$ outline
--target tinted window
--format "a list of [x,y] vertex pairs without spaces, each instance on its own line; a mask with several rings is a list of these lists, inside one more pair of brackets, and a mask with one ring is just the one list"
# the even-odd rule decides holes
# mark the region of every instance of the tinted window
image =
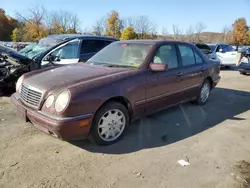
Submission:
[[182,59],[182,63],[184,67],[187,66],[194,65],[195,63],[195,58],[192,48],[188,46],[184,45],[177,45],[179,46],[180,54]]
[[111,43],[111,41],[95,40],[84,40],[82,41],[81,54],[88,53],[95,53],[99,51]]
[[223,45],[222,48],[224,52],[230,52],[235,51],[233,47],[229,45]]
[[167,64],[169,69],[177,68],[178,67],[178,63],[176,51],[175,46],[171,45],[164,45],[162,46],[158,49],[154,58],[154,63],[158,63]]

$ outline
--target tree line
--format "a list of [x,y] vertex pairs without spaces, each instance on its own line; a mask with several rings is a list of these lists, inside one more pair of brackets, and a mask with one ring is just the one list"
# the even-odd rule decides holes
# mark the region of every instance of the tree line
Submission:
[[28,8],[26,14],[17,13],[15,18],[8,16],[3,9],[0,8],[0,40],[5,41],[9,41],[11,40],[15,42],[25,41],[32,42],[52,34],[90,33],[97,35],[102,35],[111,36],[122,40],[141,39],[161,39],[180,40],[192,42],[224,42],[234,44],[250,44],[250,31],[245,18],[238,18],[231,26],[227,27],[225,26],[220,33],[212,32],[205,32],[206,26],[204,23],[200,22],[193,26],[190,26],[185,30],[176,24],[172,24],[172,34],[169,33],[167,28],[162,28],[162,33],[157,33],[157,27],[156,23],[146,16],[142,16],[125,18],[121,18],[118,12],[114,10],[110,12],[105,16],[94,22],[91,29],[86,29],[82,30],[80,26],[81,22],[77,14],[67,11],[62,10],[54,11],[48,11],[41,5]]

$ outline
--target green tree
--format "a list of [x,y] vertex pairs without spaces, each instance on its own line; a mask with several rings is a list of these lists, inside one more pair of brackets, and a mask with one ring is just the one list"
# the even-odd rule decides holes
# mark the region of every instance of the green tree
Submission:
[[107,23],[106,34],[107,36],[111,36],[116,38],[120,38],[121,36],[122,22],[119,18],[119,13],[116,11],[112,11],[107,19]]
[[245,18],[240,18],[236,20],[233,25],[233,42],[236,44],[245,44],[247,41],[247,33],[248,29],[247,25],[246,20]]
[[137,35],[133,27],[129,27],[125,28],[121,35],[121,40],[129,40],[136,39]]

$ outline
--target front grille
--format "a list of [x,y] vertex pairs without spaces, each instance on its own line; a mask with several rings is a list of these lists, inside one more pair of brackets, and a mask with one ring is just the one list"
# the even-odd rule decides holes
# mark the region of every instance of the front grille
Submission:
[[22,101],[35,107],[38,107],[40,103],[42,95],[42,92],[39,92],[38,90],[22,85],[21,90],[20,96]]

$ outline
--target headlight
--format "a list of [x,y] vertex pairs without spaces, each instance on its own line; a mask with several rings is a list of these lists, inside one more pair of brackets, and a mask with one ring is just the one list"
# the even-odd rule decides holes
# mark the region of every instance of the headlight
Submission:
[[18,80],[16,84],[16,92],[20,93],[21,87],[21,86],[23,82],[24,77],[22,75]]
[[52,105],[54,101],[54,96],[52,95],[50,95],[46,100],[45,104],[46,108],[50,108]]
[[70,92],[68,90],[64,90],[66,91],[61,92],[57,98],[55,102],[55,108],[56,112],[62,112],[64,109],[65,111],[65,109],[69,103],[70,99]]

